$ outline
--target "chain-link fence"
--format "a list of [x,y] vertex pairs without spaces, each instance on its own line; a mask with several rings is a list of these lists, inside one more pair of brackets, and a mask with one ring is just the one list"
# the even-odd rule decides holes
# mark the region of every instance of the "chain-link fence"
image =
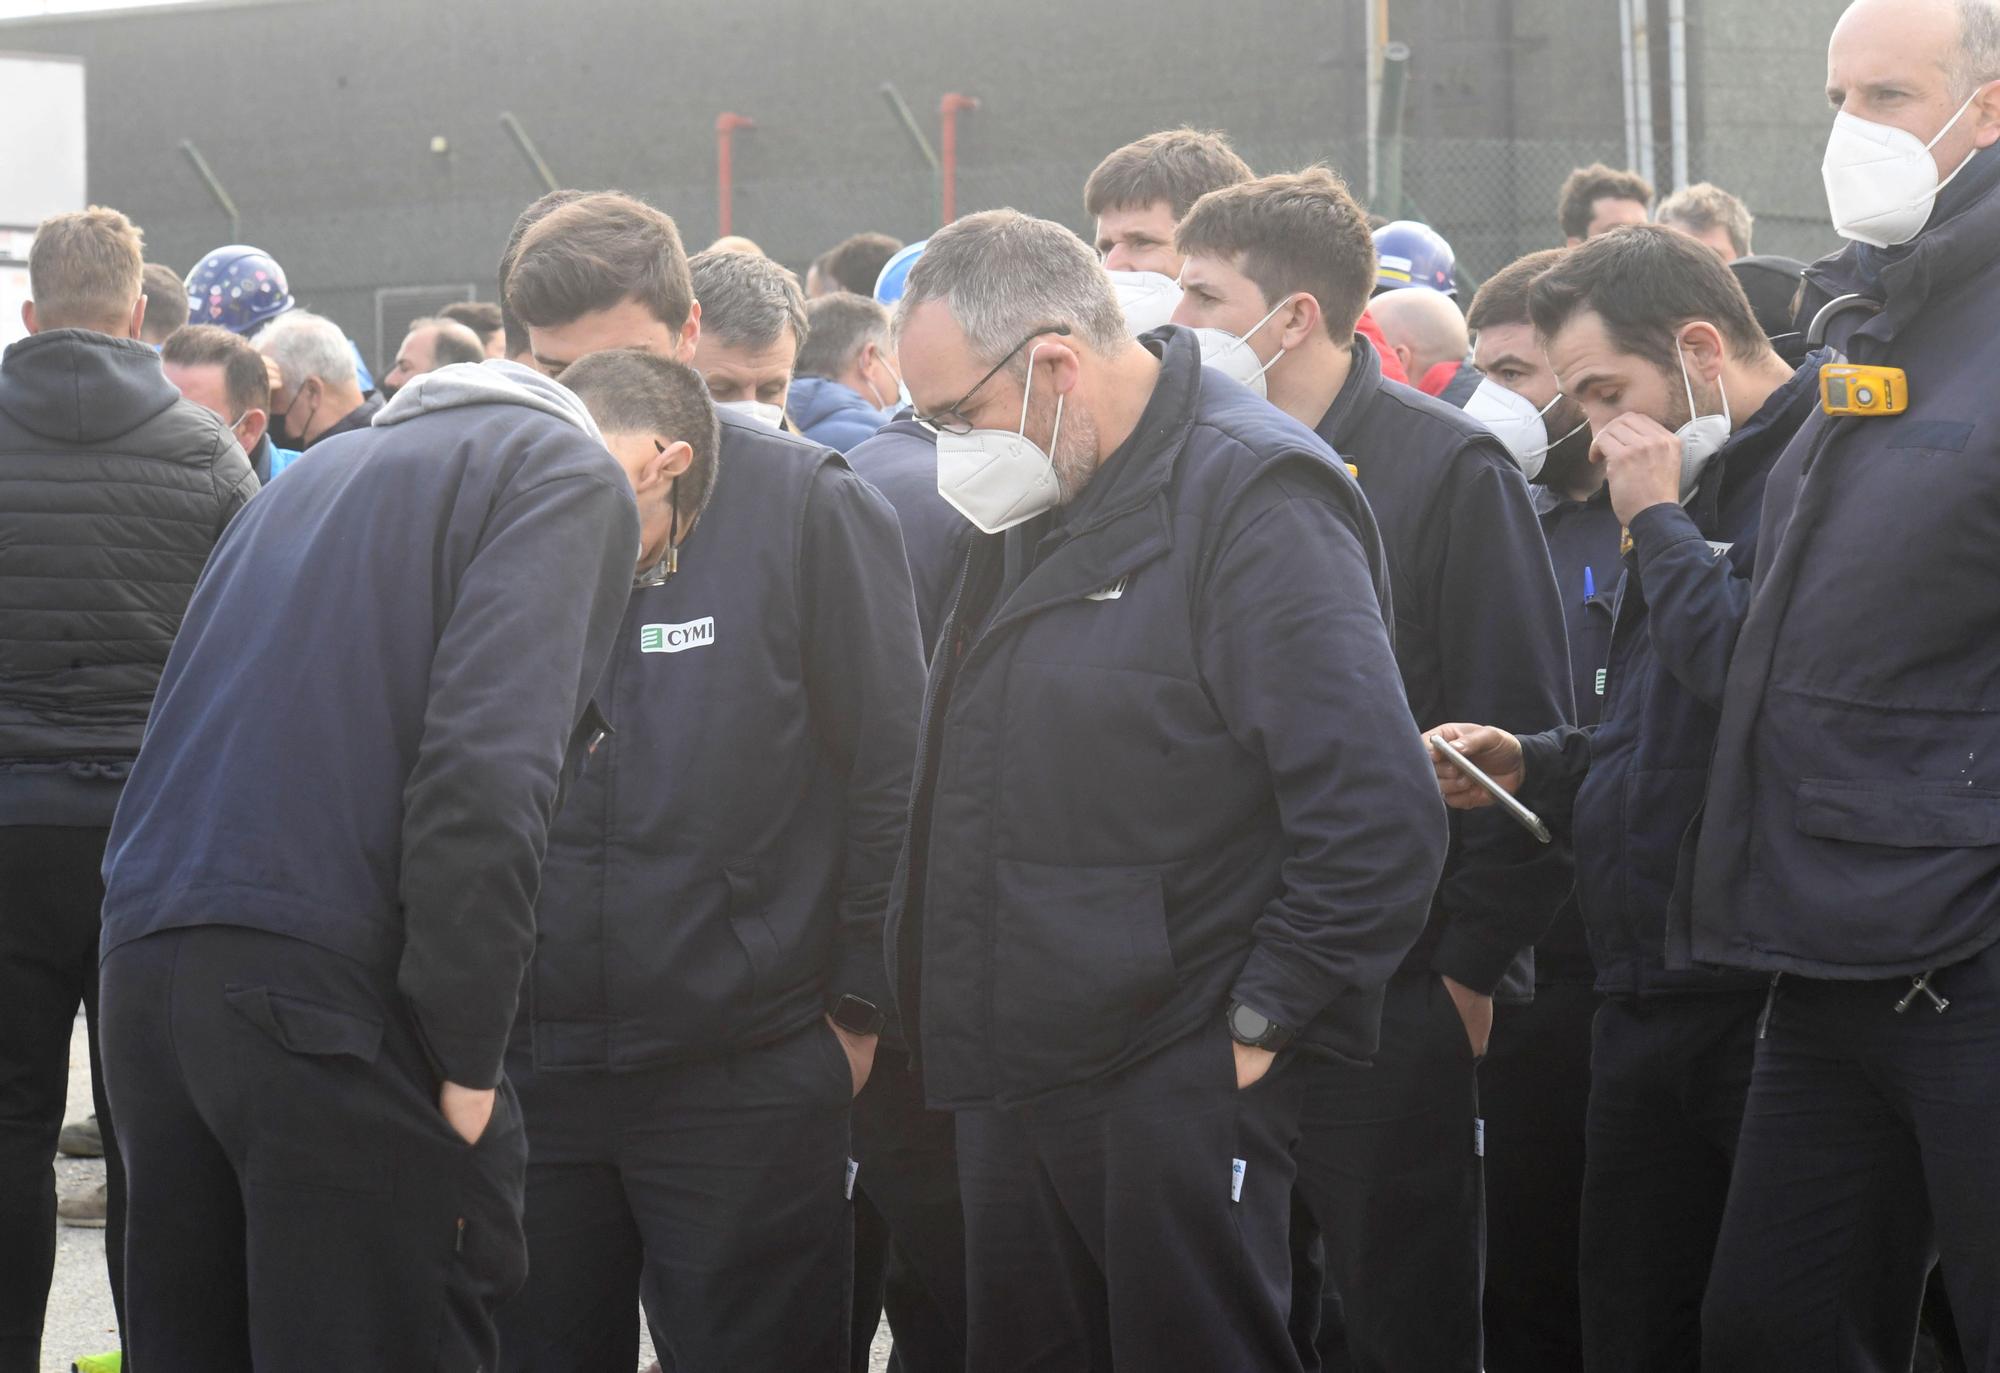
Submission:
[[[434,204],[359,204],[308,214],[258,211],[274,240],[283,243],[301,301],[340,320],[382,366],[399,343],[407,319],[470,292],[492,298],[492,262],[514,214],[534,196],[526,184],[515,197],[493,196]],[[1597,161],[1622,166],[1625,146],[1619,141],[1411,138],[1403,145],[1401,211],[1378,198],[1373,208],[1387,218],[1414,218],[1433,225],[1453,246],[1468,290],[1526,252],[1561,245],[1557,193],[1571,169]],[[737,184],[733,226],[801,273],[813,257],[853,231],[876,229],[910,242],[936,230],[939,182],[919,163],[905,170],[846,176],[832,171],[788,179],[748,177]],[[1083,187],[1098,158],[1095,148],[1088,155],[963,163],[958,176],[960,212],[1007,206],[1062,222],[1088,237],[1092,229],[1083,209]],[[337,285],[313,278],[314,265],[338,259],[343,245],[359,234],[410,242],[439,240],[476,244],[486,251],[449,262],[385,257],[379,264],[385,279]],[[1366,201],[1368,172],[1365,143],[1357,138],[1242,143],[1239,148],[1257,170],[1289,170],[1320,162],[1332,167]],[[627,180],[625,186],[675,215],[692,252],[707,243],[717,227],[714,184],[649,185]],[[405,288],[415,293],[406,307],[378,317],[379,303]],[[471,282],[473,286],[418,287],[420,281]]]

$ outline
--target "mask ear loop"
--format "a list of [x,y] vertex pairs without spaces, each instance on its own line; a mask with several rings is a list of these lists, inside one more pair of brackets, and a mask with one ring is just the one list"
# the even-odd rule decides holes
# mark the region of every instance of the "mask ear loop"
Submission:
[[669,496],[670,510],[670,533],[664,561],[665,577],[670,579],[678,572],[678,543],[679,539],[678,522],[678,478],[675,478],[670,486]]
[[[1697,414],[1696,407],[1691,385],[1691,375],[1686,362],[1684,350],[1678,333],[1676,339],[1677,358],[1683,372],[1684,388],[1686,393],[1691,424],[1695,419],[1710,417]],[[1716,380],[1722,408],[1718,413],[1727,420],[1729,416],[1726,388],[1719,373]]]
[[[1296,298],[1297,292],[1283,298],[1255,325],[1237,340],[1246,348],[1249,348],[1249,339]],[[1286,350],[1281,346],[1271,359],[1260,367],[1255,375],[1261,377],[1269,371],[1286,354]],[[1255,356],[1253,348],[1251,355]]]
[[[1061,477],[1055,466],[1055,451],[1059,437],[1064,404],[1066,397],[1059,392],[1049,448],[1045,454],[1051,476],[1055,481],[1060,494],[1062,487]],[[1031,350],[1028,357],[1022,409],[1018,429],[1021,438],[1032,446],[1032,440],[1027,439],[1025,428],[1032,391],[1033,369],[1035,358],[1043,344],[1037,342]]]
[[[1568,439],[1588,427],[1590,421],[1586,418],[1562,436],[1547,440],[1546,446],[1541,451],[1543,456]],[[1554,409],[1563,397],[1560,391],[1538,412],[1538,417],[1545,420],[1550,411]]]
[[[1913,208],[1935,200],[1968,165],[1979,150],[1975,147],[1951,173],[1942,178],[1934,190],[1909,202],[1904,208]],[[1924,147],[1926,154],[1930,153],[1959,121],[1985,88],[1983,83],[1967,99],[1953,116]]]

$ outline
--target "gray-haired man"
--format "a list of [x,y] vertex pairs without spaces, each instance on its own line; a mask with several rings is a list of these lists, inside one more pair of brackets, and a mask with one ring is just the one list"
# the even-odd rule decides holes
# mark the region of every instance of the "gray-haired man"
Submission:
[[368,427],[384,401],[366,398],[355,357],[345,335],[333,321],[302,310],[291,310],[264,328],[253,341],[259,352],[275,363],[281,378],[271,395],[269,432],[276,445],[301,452],[328,437]]
[[1445,827],[1385,631],[1386,567],[1374,522],[1354,482],[1313,433],[1201,365],[1195,336],[1177,328],[1134,341],[1096,258],[1062,227],[1003,210],[963,219],[931,239],[898,309],[898,347],[918,413],[938,430],[939,490],[979,528],[933,660],[909,838],[891,901],[890,953],[904,1033],[918,1056],[930,1106],[955,1111],[967,1232],[969,1373],[1125,1368],[1298,1369],[1289,1334],[1288,1218],[1299,1101],[1290,1052],[1371,1053],[1385,983],[1419,932],[1444,853]]
[[795,362],[807,332],[805,298],[792,272],[766,258],[738,252],[710,250],[688,260],[694,296],[700,305],[702,330],[694,348],[693,365],[702,373],[718,406],[775,428],[782,427]]

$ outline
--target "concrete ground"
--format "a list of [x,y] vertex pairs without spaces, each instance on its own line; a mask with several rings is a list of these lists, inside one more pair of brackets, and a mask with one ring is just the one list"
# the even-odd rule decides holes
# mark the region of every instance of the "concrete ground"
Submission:
[[[57,1258],[44,1332],[41,1373],[68,1373],[72,1357],[115,1349],[118,1339],[104,1264],[104,1231],[59,1226]],[[80,1119],[92,1111],[90,1075],[84,1021],[79,1014],[73,1033],[67,1119]],[[55,1165],[59,1195],[65,1196],[89,1190],[104,1180],[102,1161],[58,1158]],[[878,1333],[870,1365],[871,1373],[885,1373],[890,1345],[886,1325]],[[641,1368],[655,1357],[641,1321]]]

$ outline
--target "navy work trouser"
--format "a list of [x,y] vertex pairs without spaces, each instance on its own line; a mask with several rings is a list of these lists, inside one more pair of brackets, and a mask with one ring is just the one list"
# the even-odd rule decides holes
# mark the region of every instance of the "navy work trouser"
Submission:
[[964,1223],[959,1191],[954,1119],[949,1112],[925,1110],[922,1085],[906,1051],[884,1039],[866,1086],[853,1105],[853,1150],[858,1170],[854,1201],[856,1240],[855,1317],[850,1365],[851,1373],[867,1373],[873,1337],[885,1309],[894,1341],[889,1373],[962,1373],[965,1361],[965,1284]]
[[519,1214],[526,1144],[513,1092],[502,1083],[489,1125],[468,1146],[438,1111],[440,1086],[389,969],[372,969],[303,941],[246,928],[210,926],[161,932],[116,948],[102,965],[104,1064],[130,1188],[126,1241],[126,1351],[131,1367],[154,1370],[434,1369],[454,1373],[494,1368],[493,1308],[522,1282],[526,1259]]
[[508,1057],[508,1073],[520,1092],[529,1143],[526,1224],[530,1265],[527,1285],[500,1311],[501,1368],[509,1373],[588,1373],[637,1366],[638,1308],[642,1304],[666,1373],[843,1373],[847,1359],[853,1253],[847,1178],[852,1075],[834,1030],[817,1020],[785,1039],[698,1061],[629,1071],[538,1070],[519,1045]]
[[[1369,1068],[1301,1057],[1304,1092],[1293,1252],[1299,1280],[1293,1329],[1309,1368],[1314,1357],[1328,1373],[1480,1373],[1483,1361],[1481,1308],[1484,1270],[1484,1211],[1478,1069],[1463,1022],[1438,976],[1426,973],[1393,977],[1384,1000],[1380,1048]],[[1324,1254],[1323,1286],[1313,1272],[1312,1260]],[[1311,1309],[1315,1294],[1324,1298],[1319,1313]]]
[[34,1373],[40,1366],[39,1349],[56,1251],[56,1198],[51,1169],[67,1101],[72,1033],[79,1003],[86,1011],[94,1099],[105,1146],[109,1204],[105,1247],[112,1294],[122,1322],[125,1187],[113,1118],[106,1107],[99,1048],[98,955],[103,863],[107,834],[103,828],[0,826],[0,1373]]
[[1301,1062],[1284,1053],[1261,1081],[1239,1092],[1233,1050],[1219,1006],[1213,1022],[1116,1075],[1052,1093],[1022,1106],[959,1111],[957,1141],[966,1220],[969,1323],[967,1373],[1118,1373],[1128,1370],[1228,1370],[1232,1373],[1295,1373],[1299,1366],[1287,1329],[1291,1282],[1287,1240]]
[[1578,1284],[1578,1255],[1583,1188],[1585,1120],[1590,1081],[1592,1019],[1602,999],[1587,979],[1539,983],[1531,1003],[1497,1003],[1490,1047],[1479,1069],[1480,1105],[1484,1116],[1487,1264],[1483,1306],[1486,1373],[1581,1373],[1582,1345]]
[[1905,977],[1847,983],[1785,977],[1774,990],[1766,1035],[1759,1041],[1734,1174],[1703,1312],[1703,1373],[1797,1373],[1908,1368],[1927,1274],[1938,1260],[1967,1368],[2000,1371],[2000,945],[1932,975],[1929,987],[1949,1006],[1941,1011]]
[[1700,1311],[1725,1204],[1750,1079],[1756,1028],[1765,998],[1762,990],[1609,998],[1598,1011],[1593,1029],[1581,1248],[1581,1289],[1587,1373],[1696,1373],[1700,1368]]

